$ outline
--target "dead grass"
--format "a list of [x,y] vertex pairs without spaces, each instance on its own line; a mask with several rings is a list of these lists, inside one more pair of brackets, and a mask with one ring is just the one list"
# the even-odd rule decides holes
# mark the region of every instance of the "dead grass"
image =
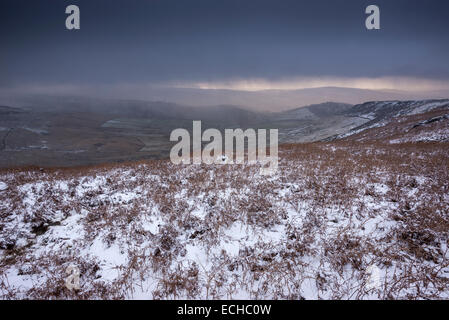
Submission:
[[[257,166],[175,166],[165,160],[69,169],[40,170],[35,168],[3,170],[1,176],[9,188],[0,194],[0,247],[2,254],[0,262],[0,296],[5,299],[25,298],[40,299],[115,299],[135,297],[140,291],[155,299],[233,298],[242,296],[254,298],[300,299],[311,294],[305,288],[313,284],[315,298],[342,299],[380,298],[385,299],[432,299],[449,297],[448,257],[447,252],[449,232],[449,143],[413,143],[393,145],[376,142],[341,141],[337,142],[281,146],[278,176],[274,179],[259,178]],[[105,249],[118,246],[126,258],[117,268],[117,277],[109,281],[98,277],[103,267],[98,257],[85,255],[94,241],[100,241]],[[49,233],[74,215],[79,215],[83,236],[66,247],[62,238],[48,237],[49,244],[44,242]],[[228,239],[228,230],[238,225],[244,228],[242,232],[255,237],[255,241],[241,246],[237,254],[231,254],[221,247]],[[65,269],[73,261],[82,268],[82,289],[78,292],[70,292],[64,287]],[[367,267],[374,264],[384,271],[382,288],[368,291],[365,287]],[[16,287],[9,277],[14,270],[37,280],[30,288]],[[208,252],[208,264],[193,259],[189,252],[192,246]],[[280,229],[281,241],[271,242],[257,236]],[[160,221],[156,232],[144,229],[145,222],[157,216]],[[130,200],[117,198],[129,191],[136,195]],[[31,207],[25,200],[31,193],[37,199]],[[203,209],[203,217],[198,217],[194,212],[199,207]],[[22,226],[16,229],[13,221],[18,218]],[[24,247],[18,241],[22,238],[28,239]],[[94,186],[86,187],[95,179],[99,179]],[[59,185],[62,180],[68,183],[66,188]]]

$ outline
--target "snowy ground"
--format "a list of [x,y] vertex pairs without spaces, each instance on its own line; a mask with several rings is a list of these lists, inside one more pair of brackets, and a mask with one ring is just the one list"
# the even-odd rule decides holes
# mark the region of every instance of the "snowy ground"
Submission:
[[[343,143],[285,146],[280,153],[280,165],[277,175],[269,178],[260,175],[257,166],[177,166],[165,161],[80,169],[3,171],[0,175],[0,293],[1,298],[88,299],[104,298],[151,299],[221,299],[370,299],[449,298],[449,263],[448,259],[449,199],[448,145],[360,145]],[[66,270],[69,265],[78,266],[81,276],[80,290],[70,291],[65,287]],[[373,281],[373,267],[378,271],[375,286],[366,285]]]

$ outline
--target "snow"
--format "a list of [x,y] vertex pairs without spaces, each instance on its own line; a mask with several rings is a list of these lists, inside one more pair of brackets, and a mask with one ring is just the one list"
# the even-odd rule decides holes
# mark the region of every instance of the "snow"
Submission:
[[439,129],[427,132],[423,132],[418,135],[408,136],[403,137],[398,139],[392,139],[388,142],[391,144],[396,144],[410,142],[436,142],[449,141],[449,128],[441,128],[443,129]]
[[[91,298],[114,298],[137,299],[300,299],[381,299],[388,290],[397,298],[405,298],[410,295],[420,298],[432,297],[449,298],[449,283],[424,286],[421,276],[425,270],[440,270],[440,276],[449,277],[447,234],[441,227],[433,231],[419,225],[413,227],[436,239],[420,248],[435,259],[427,260],[414,256],[409,247],[416,239],[409,235],[408,219],[420,219],[419,215],[408,214],[417,208],[443,220],[433,205],[443,210],[448,206],[446,168],[444,162],[430,161],[445,156],[444,151],[436,149],[429,153],[416,151],[412,161],[407,157],[381,163],[374,161],[378,154],[387,154],[387,150],[324,144],[316,146],[310,154],[298,146],[297,155],[280,153],[279,170],[277,175],[268,179],[259,175],[257,166],[174,166],[166,162],[119,166],[106,169],[91,169],[74,174],[31,171],[0,174],[1,184],[6,186],[0,194],[0,210],[5,213],[0,226],[0,260],[9,262],[0,267],[0,284],[8,282],[8,289],[20,298],[71,298],[78,297],[61,287],[69,265],[79,266],[81,273],[82,293]],[[388,289],[366,289],[367,271],[373,264],[379,269],[379,277]],[[440,166],[423,173],[406,171],[422,167],[417,159]],[[392,279],[407,280],[414,276],[414,284],[397,290]],[[6,291],[0,285],[0,297],[6,297]]]
[[447,99],[442,101],[426,103],[425,103],[420,106],[416,108],[412,111],[410,113],[411,115],[418,114],[422,113],[427,112],[436,108],[444,106],[448,104],[448,103]]
[[[447,108],[449,105],[449,100],[445,99],[446,100],[431,100],[409,101],[393,101],[371,102],[356,106],[354,107],[359,109],[359,113],[355,112],[352,116],[371,120],[375,122],[368,126],[362,126],[354,128],[350,131],[337,136],[337,139],[345,138],[374,128],[383,127],[395,120],[401,122],[405,116],[411,116],[425,113],[438,108]],[[416,140],[419,141],[439,141],[443,140],[447,141],[447,134],[444,133],[433,137],[423,137],[422,140]],[[408,140],[395,139],[391,140],[392,144],[407,142],[414,142],[414,140]]]
[[6,183],[2,182],[0,182],[0,191],[4,191],[4,190],[8,189],[8,185]]

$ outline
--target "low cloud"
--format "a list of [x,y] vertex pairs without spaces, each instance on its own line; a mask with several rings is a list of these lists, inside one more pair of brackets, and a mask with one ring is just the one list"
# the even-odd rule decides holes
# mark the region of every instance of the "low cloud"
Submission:
[[0,103],[7,103],[18,97],[26,95],[75,96],[90,98],[139,100],[172,102],[181,105],[199,106],[234,105],[257,110],[270,111],[277,111],[330,101],[355,104],[375,100],[405,100],[439,98],[449,98],[449,83],[444,81],[406,77],[360,78],[316,77],[303,77],[277,80],[263,79],[240,79],[216,81],[212,81],[157,83],[134,83],[87,85],[64,84],[52,85],[25,85],[0,89]]
[[241,79],[221,81],[181,83],[176,85],[177,87],[207,89],[222,89],[244,91],[279,90],[296,90],[312,88],[331,87],[351,88],[371,90],[385,90],[416,91],[432,91],[449,89],[449,81],[444,81],[429,79],[423,79],[408,77],[391,77],[369,78],[352,78],[334,77],[330,76],[328,77],[303,77],[277,80],[257,79]]

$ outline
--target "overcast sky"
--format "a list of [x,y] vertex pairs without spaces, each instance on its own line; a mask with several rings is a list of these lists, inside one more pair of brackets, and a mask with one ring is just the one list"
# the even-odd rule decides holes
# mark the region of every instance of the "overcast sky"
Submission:
[[[311,1],[185,0],[123,0],[119,1],[107,0],[66,1],[60,0],[0,0],[0,86],[4,88],[27,85],[52,86],[59,85],[74,86],[99,85],[104,86],[156,84],[206,88],[259,89],[304,87],[326,85],[399,89],[394,86],[399,78],[405,86],[419,87],[421,82],[426,84],[425,89],[436,89],[449,83],[449,1],[427,0],[315,0]],[[381,11],[381,31],[368,31],[365,27],[365,7],[370,4],[377,4]],[[81,29],[76,31],[65,30],[65,7],[70,4],[79,5],[81,12]]]

